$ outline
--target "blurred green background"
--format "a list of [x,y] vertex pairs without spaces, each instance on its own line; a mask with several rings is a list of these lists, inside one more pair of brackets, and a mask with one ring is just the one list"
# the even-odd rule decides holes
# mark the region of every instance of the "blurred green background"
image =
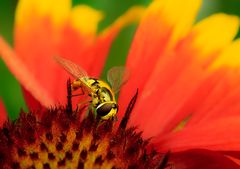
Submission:
[[[23,99],[20,86],[16,80],[11,74],[6,67],[0,58],[0,98],[4,103],[11,119],[15,119],[18,115],[21,108],[27,110],[26,106]],[[150,0],[73,0],[73,5],[81,3],[90,5],[94,8],[104,11],[105,15],[105,20],[101,22],[99,28],[100,30],[107,26],[125,11],[130,7],[134,5],[148,5],[150,2]],[[125,60],[136,26],[137,25],[132,25],[122,30],[117,39],[113,43],[107,63],[103,73],[104,78],[106,74],[106,70],[110,68],[115,65],[119,65],[124,64]],[[11,44],[13,43],[12,36],[14,21],[14,13],[16,5],[18,0],[0,0],[0,34]],[[220,12],[228,13],[233,14],[240,16],[240,0],[204,0],[202,8],[199,14],[198,19],[203,18],[213,13]]]

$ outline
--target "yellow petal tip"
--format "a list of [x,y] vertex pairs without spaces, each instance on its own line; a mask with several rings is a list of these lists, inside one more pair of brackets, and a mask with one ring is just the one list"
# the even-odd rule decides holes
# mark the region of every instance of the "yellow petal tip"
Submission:
[[177,41],[187,35],[187,34],[190,30],[191,29],[198,12],[201,6],[202,1],[200,0],[180,0],[182,1],[176,0],[154,0],[147,10],[146,15],[146,19],[150,18],[148,17],[153,17],[156,22],[161,21],[158,23],[160,28],[161,27],[165,27],[170,30],[170,28],[172,32],[171,39],[169,45],[170,46],[172,46],[177,43]]
[[112,32],[121,30],[124,27],[133,23],[137,23],[141,18],[144,14],[145,12],[145,8],[142,6],[134,6],[129,9],[121,16],[111,25],[106,29],[102,32],[103,37],[104,36],[107,35]]
[[97,30],[98,26],[98,23],[102,20],[104,16],[102,12],[94,9],[88,6],[84,5],[78,5],[72,9],[70,16],[70,20],[71,24],[75,29],[80,31],[82,35],[83,34],[95,34]]
[[118,19],[119,24],[121,21],[122,23],[122,25],[128,24],[136,21],[136,22],[140,20],[140,19],[143,15],[145,11],[145,8],[142,6],[133,6],[135,7],[131,7],[123,16]]
[[20,0],[18,3],[16,11],[16,23],[21,25],[22,26],[27,26],[29,22],[35,22],[41,18],[50,17],[48,18],[52,19],[53,23],[58,25],[64,22],[68,16],[69,12],[71,9],[71,0]]
[[240,69],[240,39],[237,39],[224,50],[212,65],[210,68],[210,70],[215,70],[221,67],[236,68]]
[[202,55],[206,56],[212,52],[216,52],[216,51],[220,50],[229,44],[230,44],[236,35],[238,31],[239,25],[239,18],[236,16],[219,13],[220,14],[215,14],[206,18],[198,23],[193,29],[193,31],[196,36],[195,40],[194,41],[194,45],[201,49]]

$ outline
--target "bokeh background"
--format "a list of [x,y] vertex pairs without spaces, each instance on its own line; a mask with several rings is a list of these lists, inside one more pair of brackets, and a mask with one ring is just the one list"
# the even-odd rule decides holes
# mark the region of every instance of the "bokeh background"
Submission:
[[[0,98],[4,103],[9,114],[10,119],[15,119],[18,115],[21,108],[27,110],[21,91],[21,87],[16,80],[11,74],[6,67],[2,60],[0,58]],[[105,15],[105,20],[102,21],[99,26],[99,30],[101,30],[112,22],[125,11],[130,7],[134,5],[142,5],[147,6],[152,0],[73,0],[73,5],[79,4],[81,3],[89,5],[97,9],[104,11]],[[106,73],[108,69],[115,65],[123,65],[129,49],[134,32],[136,28],[136,25],[131,25],[123,30],[114,42],[109,55],[106,66],[102,75],[103,78],[106,77]],[[13,42],[12,36],[13,36],[14,17],[14,13],[18,0],[0,0],[0,33],[12,46]],[[198,17],[197,20],[201,19],[207,16],[217,12],[222,12],[230,14],[234,14],[240,16],[240,0],[203,0],[203,5]]]

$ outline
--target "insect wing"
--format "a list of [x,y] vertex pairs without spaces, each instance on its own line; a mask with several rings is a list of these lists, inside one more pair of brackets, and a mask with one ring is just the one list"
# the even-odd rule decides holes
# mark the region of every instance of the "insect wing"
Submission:
[[124,68],[126,67],[120,66],[116,66],[118,67],[114,67],[109,70],[107,75],[107,79],[111,85],[112,89],[114,93],[118,93],[122,85],[124,85],[128,79],[130,74],[128,70],[128,69]]
[[88,76],[84,69],[83,69],[78,65],[69,60],[65,59],[61,57],[55,57],[55,59],[57,62],[58,63],[68,72],[75,78],[78,79],[86,79],[84,80],[88,79]]

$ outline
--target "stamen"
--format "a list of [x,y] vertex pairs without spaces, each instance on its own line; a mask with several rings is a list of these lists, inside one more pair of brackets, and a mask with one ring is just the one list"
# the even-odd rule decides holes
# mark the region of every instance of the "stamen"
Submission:
[[133,109],[137,99],[138,93],[138,88],[136,92],[136,93],[132,99],[131,100],[128,106],[125,114],[123,118],[120,123],[118,130],[121,129],[125,129],[130,118],[130,117],[132,110]]
[[170,151],[167,152],[167,153],[163,155],[161,160],[160,161],[158,165],[158,168],[156,169],[165,169],[167,165],[169,159],[170,153]]
[[67,81],[67,104],[66,111],[70,113],[74,112],[73,111],[72,106],[72,92],[71,85],[71,81],[69,78]]

